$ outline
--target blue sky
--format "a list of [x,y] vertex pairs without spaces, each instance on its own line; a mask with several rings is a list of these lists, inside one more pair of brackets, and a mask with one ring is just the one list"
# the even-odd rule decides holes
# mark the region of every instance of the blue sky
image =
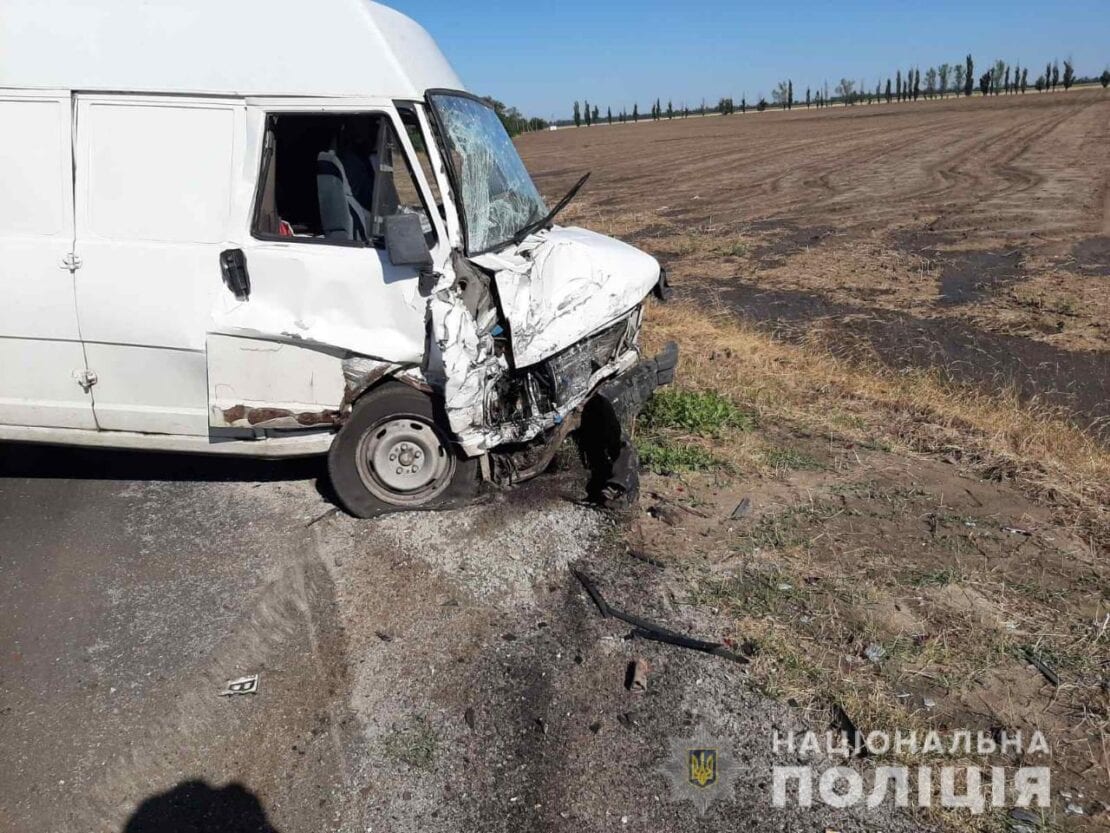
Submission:
[[568,118],[575,98],[618,110],[638,100],[642,110],[657,97],[696,105],[704,98],[714,103],[722,96],[768,96],[778,80],[792,77],[797,96],[828,81],[831,90],[842,76],[871,86],[901,68],[952,63],[972,52],[978,73],[997,58],[1039,68],[1052,58],[1074,57],[1079,75],[1098,74],[1110,64],[1110,2],[1106,0],[1039,0],[977,0],[906,3],[899,0],[822,2],[747,2],[720,0],[561,0],[554,2],[427,0],[383,0],[419,21],[433,34],[471,91],[494,96],[532,116]]

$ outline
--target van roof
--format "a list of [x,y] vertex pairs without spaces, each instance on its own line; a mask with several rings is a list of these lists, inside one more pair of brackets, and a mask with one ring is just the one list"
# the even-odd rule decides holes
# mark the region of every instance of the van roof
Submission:
[[381,96],[420,99],[429,88],[463,89],[462,84],[431,36],[410,18],[370,0],[315,0],[310,4],[295,0],[142,0],[126,3],[115,0],[0,0],[0,88],[19,88],[269,96]]

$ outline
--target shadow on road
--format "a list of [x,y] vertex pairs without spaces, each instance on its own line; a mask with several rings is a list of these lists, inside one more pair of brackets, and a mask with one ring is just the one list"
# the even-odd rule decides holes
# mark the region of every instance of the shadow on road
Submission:
[[216,789],[201,781],[188,781],[179,784],[169,791],[155,795],[142,802],[123,828],[122,833],[279,833],[270,823],[265,811],[257,797],[241,784],[233,784]]
[[0,444],[0,478],[50,478],[100,480],[194,481],[201,482],[270,482],[315,479],[326,481],[326,469],[323,457],[277,460],[60,447],[30,444]]

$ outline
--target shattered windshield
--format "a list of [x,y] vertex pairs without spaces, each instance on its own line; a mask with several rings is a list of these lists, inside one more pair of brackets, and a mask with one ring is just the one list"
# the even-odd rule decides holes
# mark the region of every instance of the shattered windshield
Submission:
[[478,100],[463,95],[433,94],[430,98],[439,118],[458,185],[467,234],[467,249],[470,254],[484,253],[506,244],[528,224],[544,217],[548,210],[508,134],[494,110]]

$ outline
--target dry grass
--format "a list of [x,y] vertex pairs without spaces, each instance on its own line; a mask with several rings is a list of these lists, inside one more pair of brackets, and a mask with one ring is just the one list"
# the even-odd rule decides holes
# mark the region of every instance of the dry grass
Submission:
[[[708,391],[754,417],[755,429],[684,435],[682,441],[730,462],[729,468],[713,476],[713,489],[723,481],[804,478],[803,499],[786,497],[736,529],[718,535],[731,555],[712,570],[686,572],[690,603],[728,616],[734,641],[753,648],[752,679],[767,692],[812,713],[815,723],[834,701],[861,727],[910,730],[950,725],[974,727],[982,710],[1003,726],[1036,726],[1046,733],[1059,765],[1089,774],[1105,767],[1105,751],[1091,748],[1091,737],[1110,736],[1110,717],[1099,688],[1107,667],[1107,588],[1095,554],[1110,544],[1106,511],[1110,495],[1110,450],[1054,414],[953,385],[925,372],[901,373],[835,358],[815,344],[784,343],[738,322],[733,316],[678,303],[653,306],[646,334],[649,350],[672,338],[683,348],[678,384],[687,391]],[[947,508],[945,497],[913,483],[899,486],[836,471],[806,453],[817,436],[828,446],[861,448],[874,457],[936,456],[989,480],[1007,479],[1055,516],[1061,536],[1078,533],[1073,545],[1051,535],[1038,544],[1061,573],[1054,582],[1021,571],[1025,551],[1013,543],[1006,516]],[[1067,680],[1045,702],[1042,681],[1021,656],[1030,647]],[[941,813],[935,819],[948,830],[1007,830],[1002,819]],[[693,497],[699,484],[687,478],[682,493]],[[1067,552],[1075,546],[1089,554],[1077,561]],[[867,659],[868,650],[880,652],[881,661]]]
[[[741,324],[726,313],[714,314],[688,304],[653,305],[647,330],[648,350],[674,338],[683,349],[679,383],[693,389],[717,391],[757,414],[761,421],[775,420],[812,431],[835,433],[867,445],[879,442],[910,451],[948,456],[988,477],[1013,480],[1028,493],[1057,507],[1065,519],[1079,524],[1098,544],[1110,544],[1107,508],[1110,504],[1110,449],[1053,413],[1021,405],[1015,397],[999,397],[948,384],[927,372],[895,373],[838,359],[817,348],[786,344]],[[738,452],[752,455],[751,442]]]

